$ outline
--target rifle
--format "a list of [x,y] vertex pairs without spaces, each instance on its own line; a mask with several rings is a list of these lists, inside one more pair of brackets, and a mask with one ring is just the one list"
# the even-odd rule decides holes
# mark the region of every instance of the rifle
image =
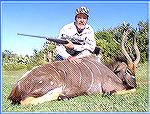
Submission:
[[[17,35],[26,36],[39,38],[46,39],[46,40],[54,42],[60,44],[65,44],[70,43],[66,40],[68,39],[69,40],[74,44],[83,45],[84,44],[84,40],[80,40],[67,37],[66,39],[66,37],[62,37],[61,39],[52,38],[43,36],[32,35],[26,34],[17,33]],[[98,55],[100,52],[100,48],[99,47],[95,47],[95,50],[91,53]]]
[[25,34],[17,33],[17,35],[26,36],[39,38],[46,39],[46,40],[54,42],[60,44],[65,44],[70,43],[66,40],[68,39],[69,40],[74,44],[82,45],[84,42],[84,40],[80,40],[71,38],[67,38],[63,37],[61,39],[53,38],[42,36],[33,35]]

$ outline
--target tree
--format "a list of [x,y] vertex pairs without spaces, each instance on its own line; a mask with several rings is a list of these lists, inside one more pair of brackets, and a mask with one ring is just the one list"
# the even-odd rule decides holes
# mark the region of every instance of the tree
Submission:
[[[54,57],[55,49],[56,48],[55,43],[51,43],[47,42],[45,43],[44,44],[44,45],[42,49],[42,51],[44,55],[44,61],[47,61],[47,59],[50,63],[50,61],[54,61]],[[49,58],[49,54],[51,54],[51,58]]]
[[5,49],[3,53],[2,51],[2,56],[3,62],[8,63],[10,62],[12,55],[12,51],[6,50]]
[[148,61],[148,49],[149,51],[148,42],[149,44],[148,39],[148,35],[149,31],[148,27],[149,29],[148,21],[145,22],[141,21],[138,23],[139,28],[139,32],[137,37],[137,41],[139,45],[139,49],[141,53],[141,60],[142,62],[147,61]]

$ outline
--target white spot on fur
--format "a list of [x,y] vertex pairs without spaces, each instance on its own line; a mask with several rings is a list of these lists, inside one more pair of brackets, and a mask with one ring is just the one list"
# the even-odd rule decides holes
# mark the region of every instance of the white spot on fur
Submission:
[[49,83],[52,85],[55,83],[52,81]]
[[132,78],[135,78],[135,76],[132,76]]
[[38,82],[41,84],[43,81]]

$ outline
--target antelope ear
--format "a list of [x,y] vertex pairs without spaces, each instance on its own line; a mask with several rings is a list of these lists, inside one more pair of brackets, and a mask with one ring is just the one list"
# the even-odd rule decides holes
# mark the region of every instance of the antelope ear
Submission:
[[125,71],[127,67],[127,64],[123,62],[122,63],[118,65],[118,66],[114,71],[114,72],[118,72],[124,69]]

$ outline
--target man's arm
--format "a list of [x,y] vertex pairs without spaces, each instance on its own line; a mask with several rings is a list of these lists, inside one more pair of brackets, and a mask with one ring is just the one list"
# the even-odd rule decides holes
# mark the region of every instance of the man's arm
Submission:
[[[70,56],[72,56],[66,52],[66,49],[64,45],[63,44],[59,44],[57,45],[56,46],[56,53],[60,55],[65,59],[66,59]],[[63,33],[64,35],[66,31],[65,31],[64,27],[60,30],[59,34],[58,39],[61,39],[63,35]]]
[[79,51],[88,50],[92,52],[93,52],[96,46],[96,42],[94,37],[94,33],[92,30],[90,33],[85,36],[87,36],[85,42],[85,44],[83,45],[74,45],[74,50]]

